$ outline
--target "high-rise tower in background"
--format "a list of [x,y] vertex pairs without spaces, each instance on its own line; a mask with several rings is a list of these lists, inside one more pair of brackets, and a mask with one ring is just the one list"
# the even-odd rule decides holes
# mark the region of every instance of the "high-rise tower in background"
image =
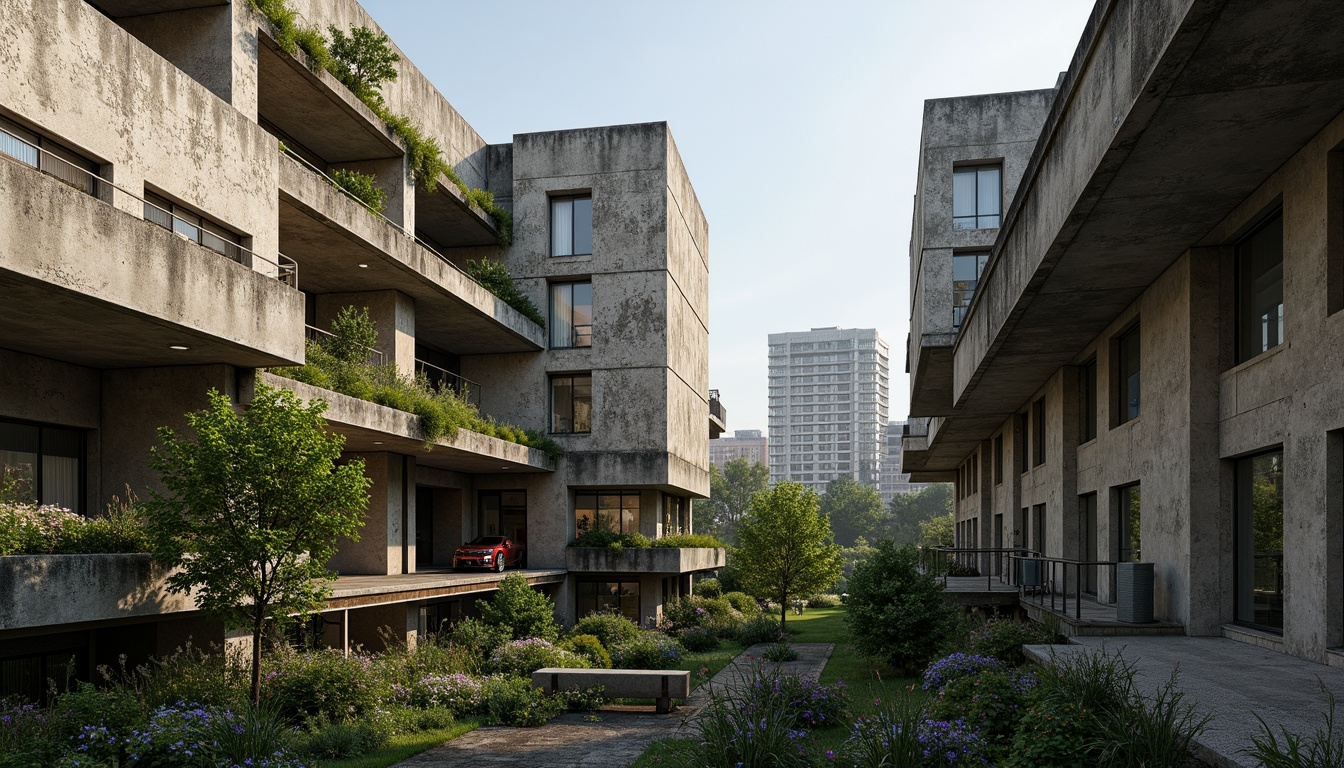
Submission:
[[769,335],[769,467],[771,484],[787,480],[798,481],[822,493],[829,481],[845,475],[877,488],[885,454],[888,417],[888,348],[875,329],[844,329],[835,327]]

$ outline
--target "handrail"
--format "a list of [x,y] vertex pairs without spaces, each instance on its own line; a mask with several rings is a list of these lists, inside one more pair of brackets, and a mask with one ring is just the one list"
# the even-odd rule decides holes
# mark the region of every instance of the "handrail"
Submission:
[[926,547],[921,554],[928,553],[929,557],[920,559],[933,562],[922,562],[925,568],[936,576],[941,575],[945,586],[948,578],[949,565],[953,563],[965,567],[973,567],[984,570],[987,591],[992,590],[992,579],[997,576],[1000,583],[1017,585],[1017,570],[1002,568],[1006,556],[1010,563],[1014,555],[1025,556],[1034,556],[1038,554],[1035,550],[1022,547]]
[[[1056,611],[1056,596],[1063,598],[1058,611],[1067,616],[1069,609],[1070,589],[1069,572],[1071,568],[1074,572],[1073,589],[1074,616],[1076,620],[1081,620],[1081,608],[1083,597],[1083,568],[1110,569],[1112,581],[1115,576],[1115,570],[1120,561],[1102,560],[1084,560],[1036,555],[1030,558],[1016,557],[1009,556],[1014,563],[1014,572],[1018,569],[1016,561],[1034,558],[1038,563],[1040,582],[1034,586],[1037,605],[1045,607],[1045,593],[1049,593],[1051,611]],[[1025,585],[1018,588],[1022,597],[1026,597]],[[1095,573],[1091,576],[1099,583],[1101,574]],[[1110,601],[1114,603],[1114,592]]]
[[479,408],[481,387],[478,383],[452,372],[417,358],[414,361],[417,373],[423,375],[432,382],[437,378],[447,381],[449,387],[463,399]]
[[[0,143],[0,155],[80,189],[93,198],[113,206],[113,201],[103,199],[99,194],[99,189],[104,186],[111,190],[120,192],[168,217],[168,225],[149,217],[142,215],[143,220],[164,228],[202,247],[241,263],[240,259],[228,252],[233,249],[276,267],[275,279],[297,289],[297,263],[288,257],[282,257],[290,263],[285,264],[260,255],[242,245],[225,240],[193,223],[104,178],[20,137],[0,128],[0,136],[17,142],[55,161],[63,172],[75,171],[88,177],[89,184],[87,188],[74,184],[72,179],[42,167],[42,163],[29,162],[7,150]],[[179,233],[173,225],[179,221],[184,225],[207,233],[225,244],[222,250]]]
[[[337,338],[336,334],[330,332],[317,327],[305,324],[305,334],[306,338],[319,343],[325,339],[332,339]],[[369,357],[368,362],[375,365],[379,365],[383,364],[384,356],[382,352],[374,347],[368,347]]]

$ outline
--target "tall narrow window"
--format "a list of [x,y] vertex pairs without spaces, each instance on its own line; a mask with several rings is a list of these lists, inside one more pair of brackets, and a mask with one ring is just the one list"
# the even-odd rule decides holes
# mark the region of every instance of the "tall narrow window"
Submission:
[[1045,403],[1043,398],[1034,402],[1032,406],[1032,431],[1033,453],[1033,466],[1038,466],[1044,464],[1046,459]]
[[1140,414],[1140,326],[1136,324],[1116,339],[1114,384],[1116,421],[1117,426],[1137,418]]
[[953,255],[953,327],[960,327],[977,289],[979,280],[982,274],[989,255],[987,251],[974,253],[958,253]]
[[1237,325],[1238,347],[1237,363],[1248,360],[1283,343],[1283,225],[1281,211],[1273,216],[1237,246]]
[[1030,467],[1028,455],[1029,444],[1027,434],[1027,419],[1026,414],[1020,413],[1016,415],[1015,422],[1017,438],[1015,442],[1019,459],[1019,469],[1020,473],[1025,473],[1029,471]]
[[[1085,562],[1098,562],[1097,494],[1093,493],[1080,497],[1078,509],[1078,533],[1079,537],[1078,550],[1079,558]],[[1098,566],[1080,566],[1081,591],[1095,595],[1097,590]]]
[[1236,621],[1281,631],[1283,626],[1284,592],[1283,554],[1283,451],[1274,451],[1239,460],[1236,465],[1235,583],[1236,587],[1235,613]]
[[1117,520],[1119,561],[1123,562],[1140,561],[1141,557],[1141,502],[1140,485],[1134,484],[1117,489],[1117,514],[1112,518]]
[[563,375],[551,377],[551,432],[556,433],[587,433],[591,431],[592,379],[590,374],[582,375]]
[[1080,391],[1081,409],[1080,442],[1086,442],[1091,441],[1097,437],[1097,366],[1096,359],[1094,358],[1083,365],[1080,372]]
[[996,228],[1000,226],[1001,203],[1001,165],[955,168],[953,179],[953,207],[954,229],[977,229]]
[[1002,433],[995,436],[993,444],[993,477],[995,485],[1000,485],[1003,481],[1004,443]]
[[592,196],[552,198],[550,203],[551,207],[551,253],[552,257],[587,255],[592,254]]
[[590,347],[592,343],[592,282],[577,282],[552,284],[550,294],[550,348]]
[[1037,504],[1032,509],[1032,543],[1031,548],[1042,555],[1046,554],[1045,550],[1046,536],[1046,504]]

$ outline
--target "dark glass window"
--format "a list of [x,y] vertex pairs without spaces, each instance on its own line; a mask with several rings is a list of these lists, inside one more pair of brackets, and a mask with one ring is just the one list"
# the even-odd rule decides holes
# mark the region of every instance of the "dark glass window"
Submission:
[[578,536],[595,529],[628,534],[638,533],[640,525],[640,493],[636,491],[614,491],[594,493],[577,493],[575,497],[575,529]]
[[1117,492],[1118,545],[1120,562],[1141,561],[1141,501],[1140,486],[1136,484],[1119,488]]
[[239,235],[198,214],[194,213],[159,195],[145,191],[144,219],[243,264],[245,255]]
[[989,255],[987,251],[976,253],[959,253],[953,255],[953,327],[960,327],[977,289],[979,280],[982,274]]
[[84,435],[82,431],[0,420],[0,473],[4,474],[3,483],[10,495],[44,505],[52,505],[83,514],[83,459]]
[[1238,363],[1248,360],[1283,343],[1283,232],[1282,213],[1277,213],[1237,246],[1237,311]]
[[592,343],[592,282],[577,282],[552,284],[550,294],[550,347],[555,348],[590,347]]
[[591,255],[592,251],[592,196],[551,198],[551,257],[565,256]]
[[1080,398],[1082,407],[1080,437],[1081,442],[1089,442],[1097,437],[1097,366],[1095,358],[1083,365],[1080,374]]
[[633,623],[640,624],[640,587],[638,581],[618,582],[598,581],[579,579],[576,586],[576,615],[581,618],[595,612],[617,611]]
[[583,375],[564,375],[551,377],[551,432],[556,433],[587,433],[591,431],[592,380],[590,374]]
[[[1097,495],[1093,493],[1080,497],[1078,510],[1079,518],[1078,528],[1079,542],[1078,551],[1080,559],[1086,562],[1097,562],[1099,558],[1098,533],[1097,517],[1098,513]],[[1095,595],[1097,590],[1098,566],[1080,566],[1081,589],[1085,593]]]
[[1237,621],[1281,631],[1283,626],[1284,590],[1283,555],[1283,455],[1280,450],[1238,460],[1236,467],[1235,583],[1236,587],[1235,614]]
[[1115,383],[1116,401],[1116,426],[1137,418],[1140,414],[1140,328],[1137,324],[1117,338]]
[[1033,402],[1032,411],[1033,466],[1038,466],[1044,464],[1046,460],[1045,404],[1043,399]]
[[1017,437],[1016,444],[1018,448],[1019,464],[1019,469],[1020,473],[1026,473],[1030,468],[1028,453],[1029,444],[1027,434],[1027,418],[1025,413],[1019,413],[1016,417],[1015,422]]
[[994,438],[993,447],[993,477],[995,486],[1001,484],[1003,480],[1004,444],[1003,439],[1003,435],[999,434]]
[[954,229],[975,229],[996,228],[1000,226],[1001,203],[1001,165],[965,167],[954,169],[953,188]]
[[1045,548],[1046,538],[1046,504],[1037,504],[1032,507],[1032,541],[1031,548],[1042,555],[1046,554]]

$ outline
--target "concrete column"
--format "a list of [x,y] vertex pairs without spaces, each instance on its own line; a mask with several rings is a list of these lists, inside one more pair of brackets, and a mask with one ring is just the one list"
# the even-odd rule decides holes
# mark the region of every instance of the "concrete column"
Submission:
[[352,454],[365,460],[365,474],[374,482],[370,491],[370,500],[359,542],[341,540],[337,554],[331,561],[331,568],[346,574],[388,575],[411,571],[403,568],[413,569],[414,515],[414,498],[413,487],[408,488],[407,465],[413,471],[415,459],[398,454],[384,453]]
[[395,290],[365,292],[320,294],[316,296],[316,325],[323,330],[330,330],[332,321],[340,310],[348,306],[367,307],[371,319],[375,322],[378,335],[374,348],[380,352],[384,363],[394,363],[402,374],[409,376],[414,374],[415,345],[415,305],[413,299]]

